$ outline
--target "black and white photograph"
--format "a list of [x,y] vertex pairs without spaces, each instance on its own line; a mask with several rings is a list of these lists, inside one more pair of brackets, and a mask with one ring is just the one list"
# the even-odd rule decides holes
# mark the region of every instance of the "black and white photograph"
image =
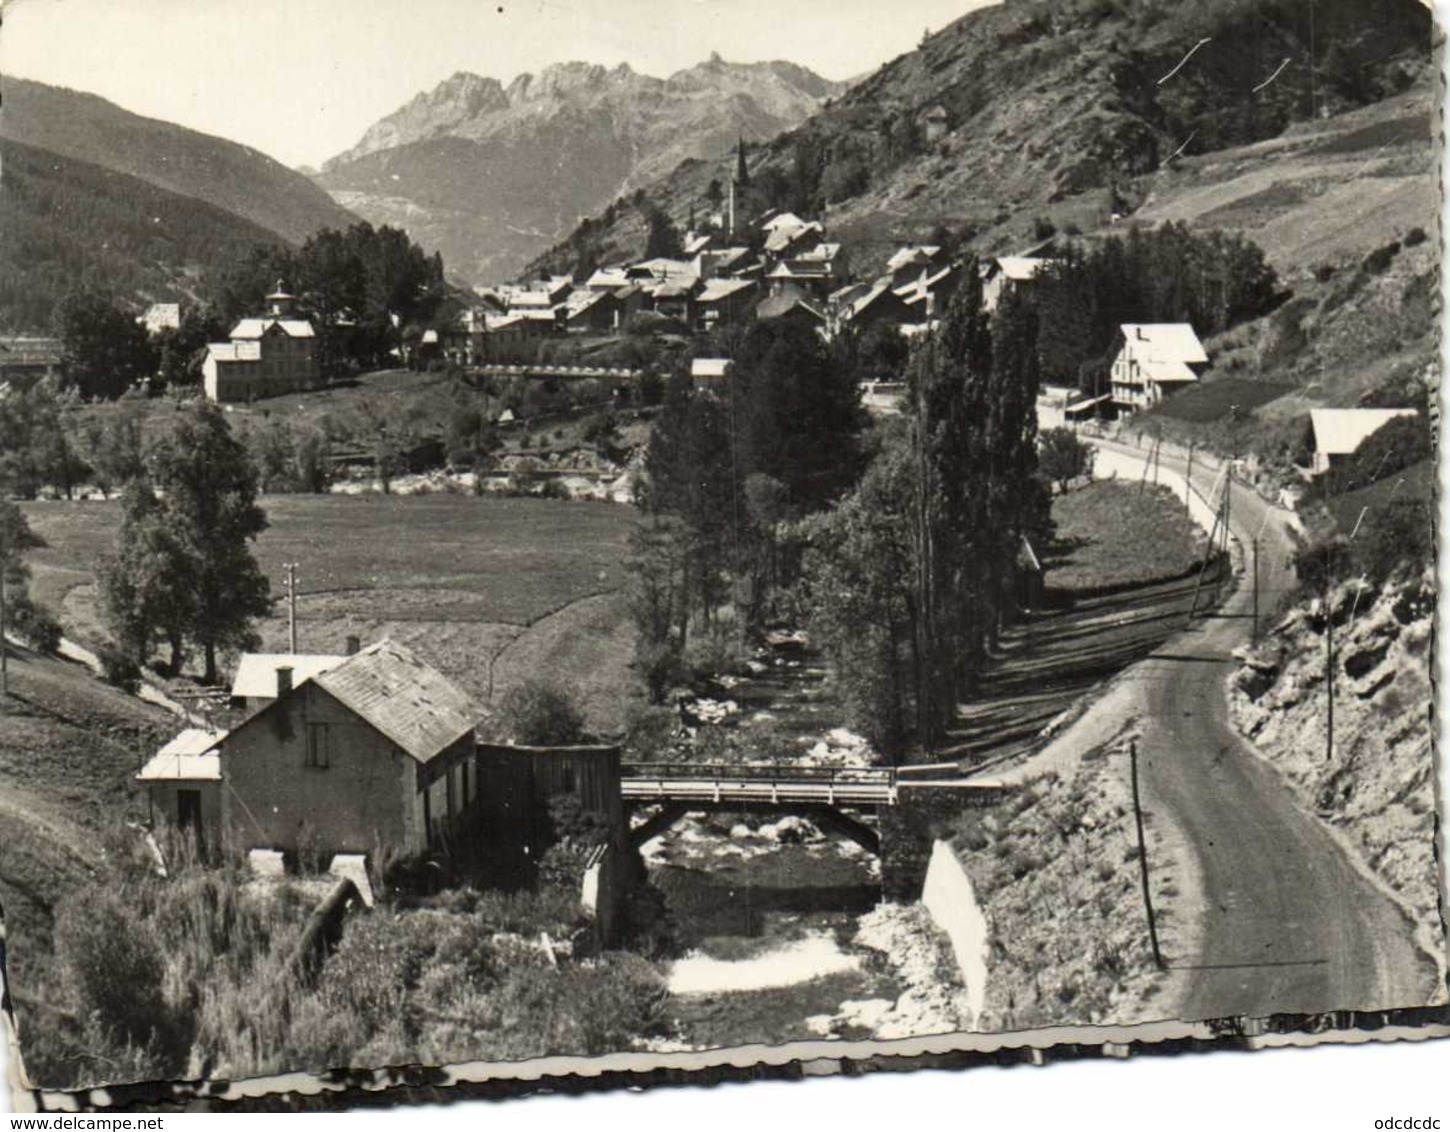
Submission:
[[1442,15],[1422,0],[493,0],[9,0],[0,35],[0,1025],[14,1111],[298,1111],[681,1085],[855,1076],[1011,1064],[1025,1096],[1077,1061],[1450,1036],[1435,676],[1442,321]]

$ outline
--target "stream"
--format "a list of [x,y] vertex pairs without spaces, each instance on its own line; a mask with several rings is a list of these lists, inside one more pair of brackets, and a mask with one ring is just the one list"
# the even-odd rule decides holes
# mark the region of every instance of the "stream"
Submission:
[[[882,1028],[910,988],[884,950],[863,943],[862,918],[880,915],[880,861],[853,843],[823,833],[809,821],[791,814],[691,814],[642,849],[652,882],[663,896],[680,954],[667,968],[673,1038],[661,1048],[698,1048],[746,1043],[872,1037]],[[842,713],[823,658],[802,633],[776,632],[749,663],[749,674],[718,677],[697,698],[682,705],[682,715],[693,728],[693,741],[678,756],[692,761],[860,766],[872,765],[870,746],[839,725]]]

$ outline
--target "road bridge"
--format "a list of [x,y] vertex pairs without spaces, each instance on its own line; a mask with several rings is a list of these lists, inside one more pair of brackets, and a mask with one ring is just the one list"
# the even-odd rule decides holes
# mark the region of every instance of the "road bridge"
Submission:
[[474,372],[483,376],[500,377],[551,378],[565,379],[632,380],[640,378],[645,371],[636,368],[607,366],[534,364],[506,364],[486,363],[473,366]]
[[621,795],[628,810],[657,804],[660,808],[630,829],[631,843],[637,848],[665,831],[690,812],[761,812],[798,815],[853,841],[873,853],[880,854],[880,833],[864,819],[878,816],[882,808],[898,806],[912,793],[930,790],[959,790],[964,805],[988,805],[999,799],[1004,787],[992,780],[944,777],[956,768],[940,767],[936,777],[930,777],[930,768],[834,768],[794,764],[746,765],[668,763],[626,764],[621,769]]

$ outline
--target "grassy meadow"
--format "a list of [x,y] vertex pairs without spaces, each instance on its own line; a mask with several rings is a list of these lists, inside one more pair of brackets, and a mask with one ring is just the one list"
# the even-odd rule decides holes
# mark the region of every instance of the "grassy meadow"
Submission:
[[[541,672],[579,690],[591,728],[603,734],[619,730],[637,691],[629,663],[634,645],[622,597],[628,537],[633,511],[614,504],[521,498],[460,496],[282,495],[263,499],[271,525],[256,542],[256,554],[279,600],[284,590],[283,563],[298,562],[299,650],[317,652],[340,651],[351,634],[367,643],[389,636],[413,648],[486,704],[527,675]],[[113,502],[41,502],[24,505],[32,526],[50,545],[31,556],[34,594],[59,614],[69,635],[86,644],[104,639],[104,628],[96,600],[93,570],[114,542],[120,508]],[[281,600],[258,628],[266,650],[286,650],[286,610]]]
[[1165,486],[1099,480],[1054,498],[1052,510],[1056,538],[1044,561],[1048,585],[1055,590],[1088,593],[1111,590],[1179,576],[1201,560],[1203,536],[1191,522],[1181,501]]

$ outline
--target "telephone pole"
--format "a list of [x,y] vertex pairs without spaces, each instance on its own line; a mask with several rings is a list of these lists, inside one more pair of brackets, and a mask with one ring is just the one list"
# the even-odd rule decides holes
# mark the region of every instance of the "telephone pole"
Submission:
[[1138,845],[1141,883],[1154,961],[1159,971],[1165,968],[1157,932],[1155,914],[1152,902],[1144,823],[1140,797],[1138,763],[1136,740],[1130,740],[1130,753],[1131,784]]
[[1334,548],[1332,542],[1327,548],[1325,568],[1324,598],[1325,638],[1325,677],[1327,710],[1326,721],[1326,762],[1332,762],[1334,751],[1334,702],[1335,692],[1333,634],[1334,630],[1333,593],[1333,562]]
[[295,655],[297,651],[296,596],[296,563],[284,563],[287,597],[289,653]]
[[7,608],[6,579],[6,549],[3,539],[3,532],[0,532],[0,696],[8,696],[8,648],[6,640],[7,622],[6,612]]
[[1187,457],[1187,466],[1184,479],[1185,487],[1185,506],[1191,519],[1192,514],[1191,497],[1193,491],[1192,480],[1194,449],[1195,445],[1193,440],[1190,439]]

